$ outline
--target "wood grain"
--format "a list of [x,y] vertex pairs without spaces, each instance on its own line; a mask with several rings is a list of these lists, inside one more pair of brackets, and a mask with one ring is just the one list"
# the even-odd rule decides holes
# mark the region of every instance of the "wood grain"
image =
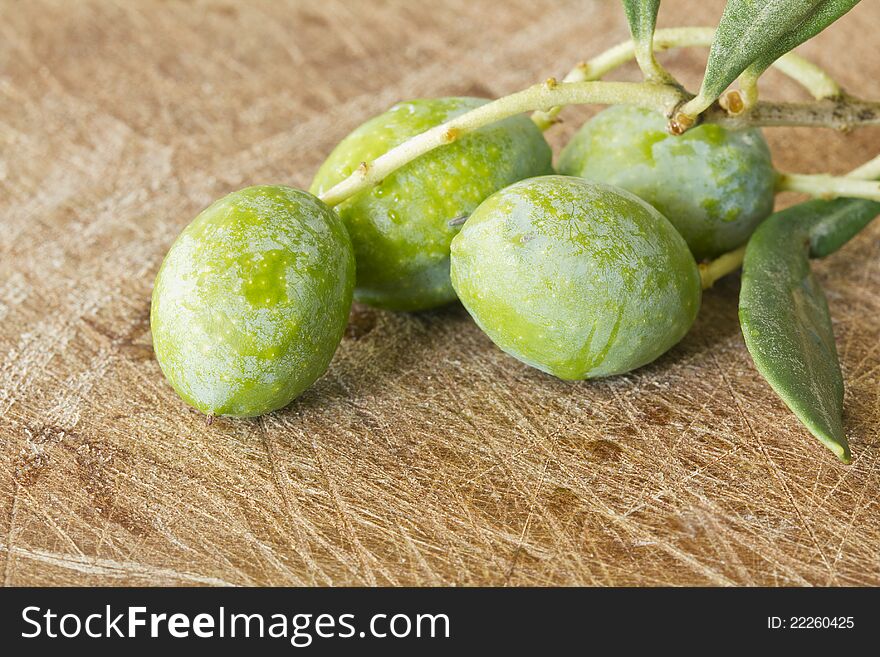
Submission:
[[[151,283],[163,255],[183,226],[215,197],[253,183],[285,183],[303,187],[334,144],[356,125],[401,98],[450,94],[499,95],[556,74],[628,35],[617,1],[449,0],[430,2],[205,2],[1,0],[0,19],[0,576],[7,585],[129,584],[728,585],[880,584],[880,249],[878,224],[817,267],[832,308],[847,387],[846,414],[855,463],[843,467],[808,435],[757,374],[743,345],[736,318],[736,276],[707,293],[697,326],[680,345],[656,363],[627,376],[577,385],[554,380],[499,353],[458,305],[414,316],[354,308],[350,328],[327,375],[288,409],[257,420],[206,422],[174,396],[152,356],[148,318]],[[876,40],[864,26],[880,24],[880,3],[866,2],[802,50],[862,96],[880,97]],[[870,128],[846,136],[822,130],[786,129],[768,133],[777,166],[787,170],[844,172],[878,151],[880,131]],[[723,3],[666,0],[660,25],[713,24]],[[705,51],[664,54],[664,63],[696,87]],[[593,109],[569,109],[551,138],[557,149]],[[769,98],[802,98],[795,85],[772,73],[763,88]],[[632,66],[615,77],[635,80]]]

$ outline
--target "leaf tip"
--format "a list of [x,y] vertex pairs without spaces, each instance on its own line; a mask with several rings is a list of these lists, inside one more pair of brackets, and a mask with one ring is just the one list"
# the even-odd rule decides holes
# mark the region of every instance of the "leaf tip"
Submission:
[[842,430],[829,432],[827,431],[816,430],[816,427],[807,424],[807,428],[819,439],[821,443],[831,451],[837,457],[839,461],[845,464],[851,464],[852,457],[848,442]]
[[839,443],[832,446],[830,444],[829,446],[841,462],[848,465],[852,463],[852,456],[847,443],[843,442],[844,443]]

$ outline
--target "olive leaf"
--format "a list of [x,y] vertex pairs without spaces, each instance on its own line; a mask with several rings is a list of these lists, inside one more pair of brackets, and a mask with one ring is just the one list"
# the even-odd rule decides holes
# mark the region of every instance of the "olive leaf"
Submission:
[[729,0],[716,30],[699,95],[683,106],[680,112],[693,118],[713,103],[737,77],[752,65],[766,67],[776,59],[823,29],[855,5],[859,0]]
[[826,0],[818,5],[813,13],[809,16],[794,30],[790,32],[777,44],[776,48],[755,59],[746,69],[745,74],[753,79],[757,79],[769,66],[783,55],[812,38],[849,11],[858,4],[861,0]]
[[857,199],[838,199],[833,201],[813,201],[800,205],[816,204],[822,204],[817,213],[809,232],[810,242],[810,258],[822,258],[836,251],[870,223],[876,216],[880,215],[880,202]]
[[739,309],[740,322],[747,347],[759,371],[806,427],[843,462],[848,463],[851,457],[842,421],[844,387],[827,303],[822,289],[810,269],[809,258],[828,255],[840,247],[880,213],[880,203],[854,199],[840,199],[832,201],[813,200],[771,215],[755,232],[748,243],[744,259]]
[[640,68],[647,79],[655,81],[669,81],[670,77],[655,59],[653,48],[653,40],[660,0],[622,0],[625,12],[632,36],[636,58]]

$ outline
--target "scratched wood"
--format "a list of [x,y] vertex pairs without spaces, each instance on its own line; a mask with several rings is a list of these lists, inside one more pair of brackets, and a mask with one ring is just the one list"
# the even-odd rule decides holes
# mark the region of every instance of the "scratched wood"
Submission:
[[[657,363],[627,376],[575,385],[554,380],[498,352],[458,305],[414,316],[358,308],[328,374],[288,409],[257,420],[206,422],[174,396],[153,358],[148,320],[151,283],[165,251],[188,221],[214,198],[252,183],[286,183],[306,188],[320,161],[351,128],[402,98],[453,94],[502,95],[554,74],[628,36],[618,2],[590,1],[281,2],[1,1],[0,16],[0,572],[6,585],[130,584],[723,585],[880,584],[880,348],[880,224],[817,267],[831,304],[847,386],[846,417],[855,463],[844,467],[810,438],[757,374],[745,350],[736,319],[737,278],[731,277],[706,294],[699,322],[683,342]],[[867,2],[802,50],[863,96],[880,97],[876,35],[864,26],[880,24],[880,2]],[[880,130],[841,135],[826,130],[786,129],[768,133],[777,166],[787,170],[844,172],[880,150]],[[714,24],[723,3],[665,0],[660,24]],[[664,54],[663,61],[695,88],[705,50]],[[778,100],[804,97],[796,85],[771,73],[763,90]],[[557,149],[592,110],[576,109],[550,135]],[[636,80],[632,66],[615,77]]]

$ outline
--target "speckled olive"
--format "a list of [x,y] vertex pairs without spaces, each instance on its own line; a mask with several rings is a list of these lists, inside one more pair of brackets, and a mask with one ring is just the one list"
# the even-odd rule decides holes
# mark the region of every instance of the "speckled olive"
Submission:
[[[453,143],[429,152],[395,172],[376,187],[357,194],[336,207],[351,234],[357,261],[356,299],[372,305],[394,310],[422,310],[455,300],[449,277],[449,244],[459,229],[448,222],[471,213],[488,195],[517,180],[551,172],[551,152],[539,129],[525,116],[517,116],[485,127]],[[372,160],[409,138],[487,102],[477,98],[446,98],[405,101],[361,125],[338,145],[318,171],[310,191],[319,195],[351,174],[364,161]]]
[[163,373],[182,398],[199,410],[209,415],[254,416],[283,407],[314,382],[326,369],[342,337],[352,299],[355,262],[350,240],[339,216],[307,192],[281,186],[257,186],[232,193],[209,206],[182,232],[167,254],[156,279],[152,298],[151,321],[154,349]]
[[544,176],[519,182],[489,197],[478,207],[451,245],[451,278],[460,299],[480,327],[502,349],[526,363],[564,379],[574,380],[618,374],[648,364],[684,337],[698,312],[701,296],[700,277],[696,263],[681,236],[665,218],[651,206],[625,190],[572,177]]
[[562,151],[558,165],[559,172],[615,185],[631,191],[654,206],[677,228],[698,260],[717,256],[744,243],[760,222],[772,212],[776,176],[766,142],[758,129],[729,130],[714,124],[703,124],[678,137],[666,133],[666,120],[662,113],[628,106],[616,106],[602,112],[585,124]]

